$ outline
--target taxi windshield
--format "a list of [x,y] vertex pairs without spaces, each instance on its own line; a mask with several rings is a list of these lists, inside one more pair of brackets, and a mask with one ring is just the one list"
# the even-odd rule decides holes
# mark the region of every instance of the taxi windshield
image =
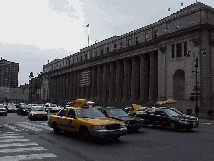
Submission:
[[107,113],[110,114],[108,115],[112,117],[115,116],[128,116],[128,114],[121,109],[110,109],[112,110],[107,110]]
[[99,111],[95,109],[78,109],[76,110],[77,112],[77,116],[80,118],[93,118],[100,117],[104,117],[106,116]]

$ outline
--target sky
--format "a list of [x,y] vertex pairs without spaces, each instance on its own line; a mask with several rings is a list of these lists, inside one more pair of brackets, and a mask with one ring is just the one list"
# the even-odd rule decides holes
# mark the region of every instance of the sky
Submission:
[[[87,47],[88,43],[88,29],[85,25],[90,24],[90,45],[116,35],[119,36],[134,30],[151,24],[180,10],[181,8],[181,3],[183,3],[183,8],[196,2],[196,0],[131,0],[133,1],[127,0],[0,0],[0,18],[1,22],[0,33],[0,57],[9,61],[19,63],[19,74],[18,85],[29,84],[29,73],[33,71],[35,78],[41,72],[43,71],[43,66],[49,61],[66,57],[80,51],[80,49]],[[214,8],[214,0],[204,0],[202,1],[198,1]],[[167,11],[169,7],[171,11]]]

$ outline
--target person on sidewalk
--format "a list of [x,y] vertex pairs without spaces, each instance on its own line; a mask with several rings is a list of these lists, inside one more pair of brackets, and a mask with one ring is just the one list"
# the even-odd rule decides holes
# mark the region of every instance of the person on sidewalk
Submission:
[[208,111],[208,115],[210,120],[212,120],[213,114],[213,110],[210,108]]

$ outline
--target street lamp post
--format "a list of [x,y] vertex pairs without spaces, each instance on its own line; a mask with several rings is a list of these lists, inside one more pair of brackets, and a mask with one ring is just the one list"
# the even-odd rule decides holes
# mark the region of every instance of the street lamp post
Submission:
[[196,62],[195,67],[195,71],[191,71],[196,73],[195,88],[194,86],[195,93],[192,94],[195,95],[195,104],[196,102],[195,111],[197,118],[198,116],[199,111],[198,102],[198,96],[201,94],[197,92],[201,90],[199,88],[198,85],[199,82],[197,81],[198,73],[199,73],[198,70],[198,56],[202,53],[204,56],[206,53],[205,49],[201,49],[197,55],[196,59],[195,56],[195,55],[192,51],[188,51],[188,52],[186,56],[189,57],[190,57],[190,53],[193,53],[195,59],[194,61]]

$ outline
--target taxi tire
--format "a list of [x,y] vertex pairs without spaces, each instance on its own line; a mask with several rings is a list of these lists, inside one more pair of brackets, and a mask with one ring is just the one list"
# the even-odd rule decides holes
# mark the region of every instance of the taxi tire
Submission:
[[57,125],[58,124],[54,123],[53,128],[55,134],[60,134],[61,132],[61,131]]
[[87,128],[81,128],[80,133],[81,139],[84,141],[88,141],[90,136],[89,132]]
[[117,136],[112,136],[113,141],[114,140],[118,140],[120,136],[115,135]]

